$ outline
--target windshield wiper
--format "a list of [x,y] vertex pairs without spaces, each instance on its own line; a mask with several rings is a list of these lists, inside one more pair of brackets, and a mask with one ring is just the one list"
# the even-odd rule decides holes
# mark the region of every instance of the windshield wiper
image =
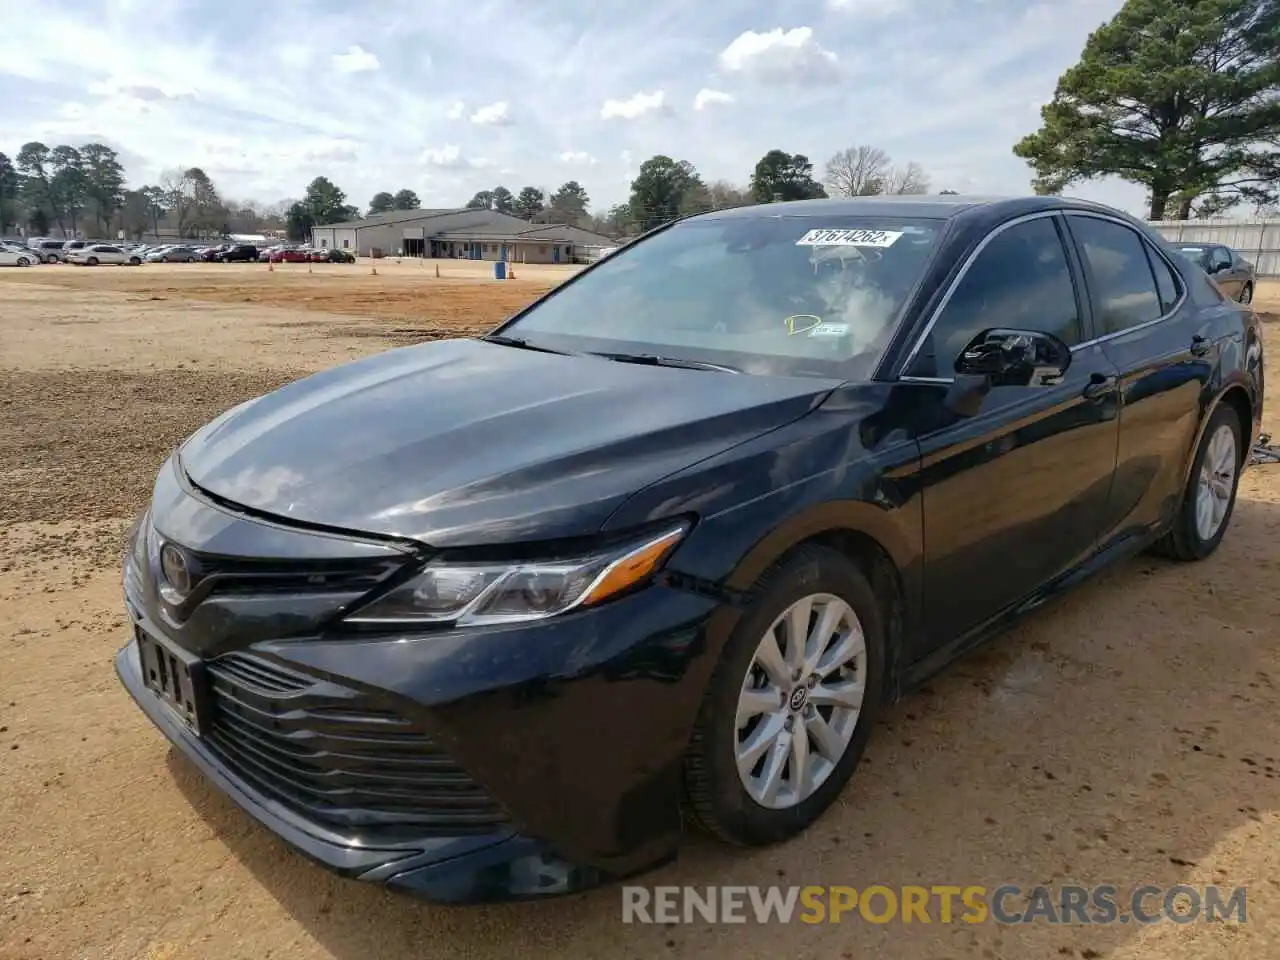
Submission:
[[531,343],[527,339],[502,335],[487,335],[476,338],[482,341],[495,344],[540,352],[562,355],[570,355],[569,352]]
[[740,369],[730,366],[701,361],[669,357],[653,354],[637,354],[602,352],[588,352],[588,355],[595,356],[619,362],[687,369],[706,370],[734,373],[740,373]]

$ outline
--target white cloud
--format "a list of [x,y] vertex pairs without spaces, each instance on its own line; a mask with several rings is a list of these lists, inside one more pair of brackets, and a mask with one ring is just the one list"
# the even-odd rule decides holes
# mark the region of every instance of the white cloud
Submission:
[[562,163],[573,165],[594,165],[598,162],[596,157],[585,151],[566,151],[559,154],[559,158]]
[[113,98],[118,97],[148,101],[157,101],[195,96],[195,91],[188,85],[159,85],[143,82],[136,82],[120,77],[112,77],[106,80],[96,80],[89,83],[86,91],[93,96]]
[[331,61],[335,69],[344,74],[353,74],[380,70],[380,62],[377,56],[365,50],[360,45],[351,45],[345,53],[332,56]]
[[731,94],[708,88],[704,88],[699,90],[694,99],[694,109],[700,111],[710,106],[734,103],[734,98]]
[[787,30],[776,28],[765,33],[745,31],[720,53],[719,64],[724,71],[771,83],[786,83],[806,86],[829,85],[840,81],[839,58],[835,53],[824,48],[816,41],[812,27],[803,26]]
[[509,114],[507,101],[499,101],[478,108],[470,117],[470,122],[477,125],[497,125],[502,126],[509,125],[513,122]]
[[420,157],[421,162],[429,166],[449,170],[461,170],[482,168],[492,165],[491,161],[481,158],[469,158],[463,155],[460,147],[453,144],[438,148],[429,148],[423,151]]
[[882,19],[899,13],[907,9],[910,4],[911,0],[827,0],[828,8],[838,12],[868,19]]
[[627,100],[607,99],[600,110],[600,117],[604,119],[614,119],[635,120],[644,117],[670,114],[671,109],[665,102],[665,93],[662,89],[651,92],[638,92]]
[[458,120],[462,118],[465,112],[465,104],[461,101],[455,101],[448,109],[446,113],[446,117],[451,120]]

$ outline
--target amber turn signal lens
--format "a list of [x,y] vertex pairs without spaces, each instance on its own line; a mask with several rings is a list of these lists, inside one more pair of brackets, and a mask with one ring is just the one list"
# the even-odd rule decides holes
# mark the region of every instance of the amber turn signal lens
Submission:
[[638,583],[653,574],[683,537],[686,531],[682,528],[673,530],[643,544],[612,563],[592,586],[582,600],[581,605],[585,606],[597,603]]

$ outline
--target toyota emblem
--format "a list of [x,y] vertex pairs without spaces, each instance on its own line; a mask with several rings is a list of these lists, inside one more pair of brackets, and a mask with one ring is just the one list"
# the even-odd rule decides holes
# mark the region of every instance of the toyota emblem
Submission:
[[162,548],[160,556],[161,564],[161,570],[165,582],[179,598],[184,597],[189,593],[193,585],[192,578],[187,559],[183,551],[174,545],[166,543]]

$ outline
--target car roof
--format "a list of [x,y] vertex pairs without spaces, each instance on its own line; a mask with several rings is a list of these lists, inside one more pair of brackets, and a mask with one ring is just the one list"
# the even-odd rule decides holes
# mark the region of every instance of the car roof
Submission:
[[983,219],[997,220],[1029,213],[1061,209],[1100,212],[1130,220],[1134,218],[1118,210],[1090,201],[1050,196],[937,195],[880,195],[864,197],[805,200],[755,205],[710,212],[689,218],[693,220],[754,219],[773,217],[819,218],[856,216],[949,219],[972,213]]

